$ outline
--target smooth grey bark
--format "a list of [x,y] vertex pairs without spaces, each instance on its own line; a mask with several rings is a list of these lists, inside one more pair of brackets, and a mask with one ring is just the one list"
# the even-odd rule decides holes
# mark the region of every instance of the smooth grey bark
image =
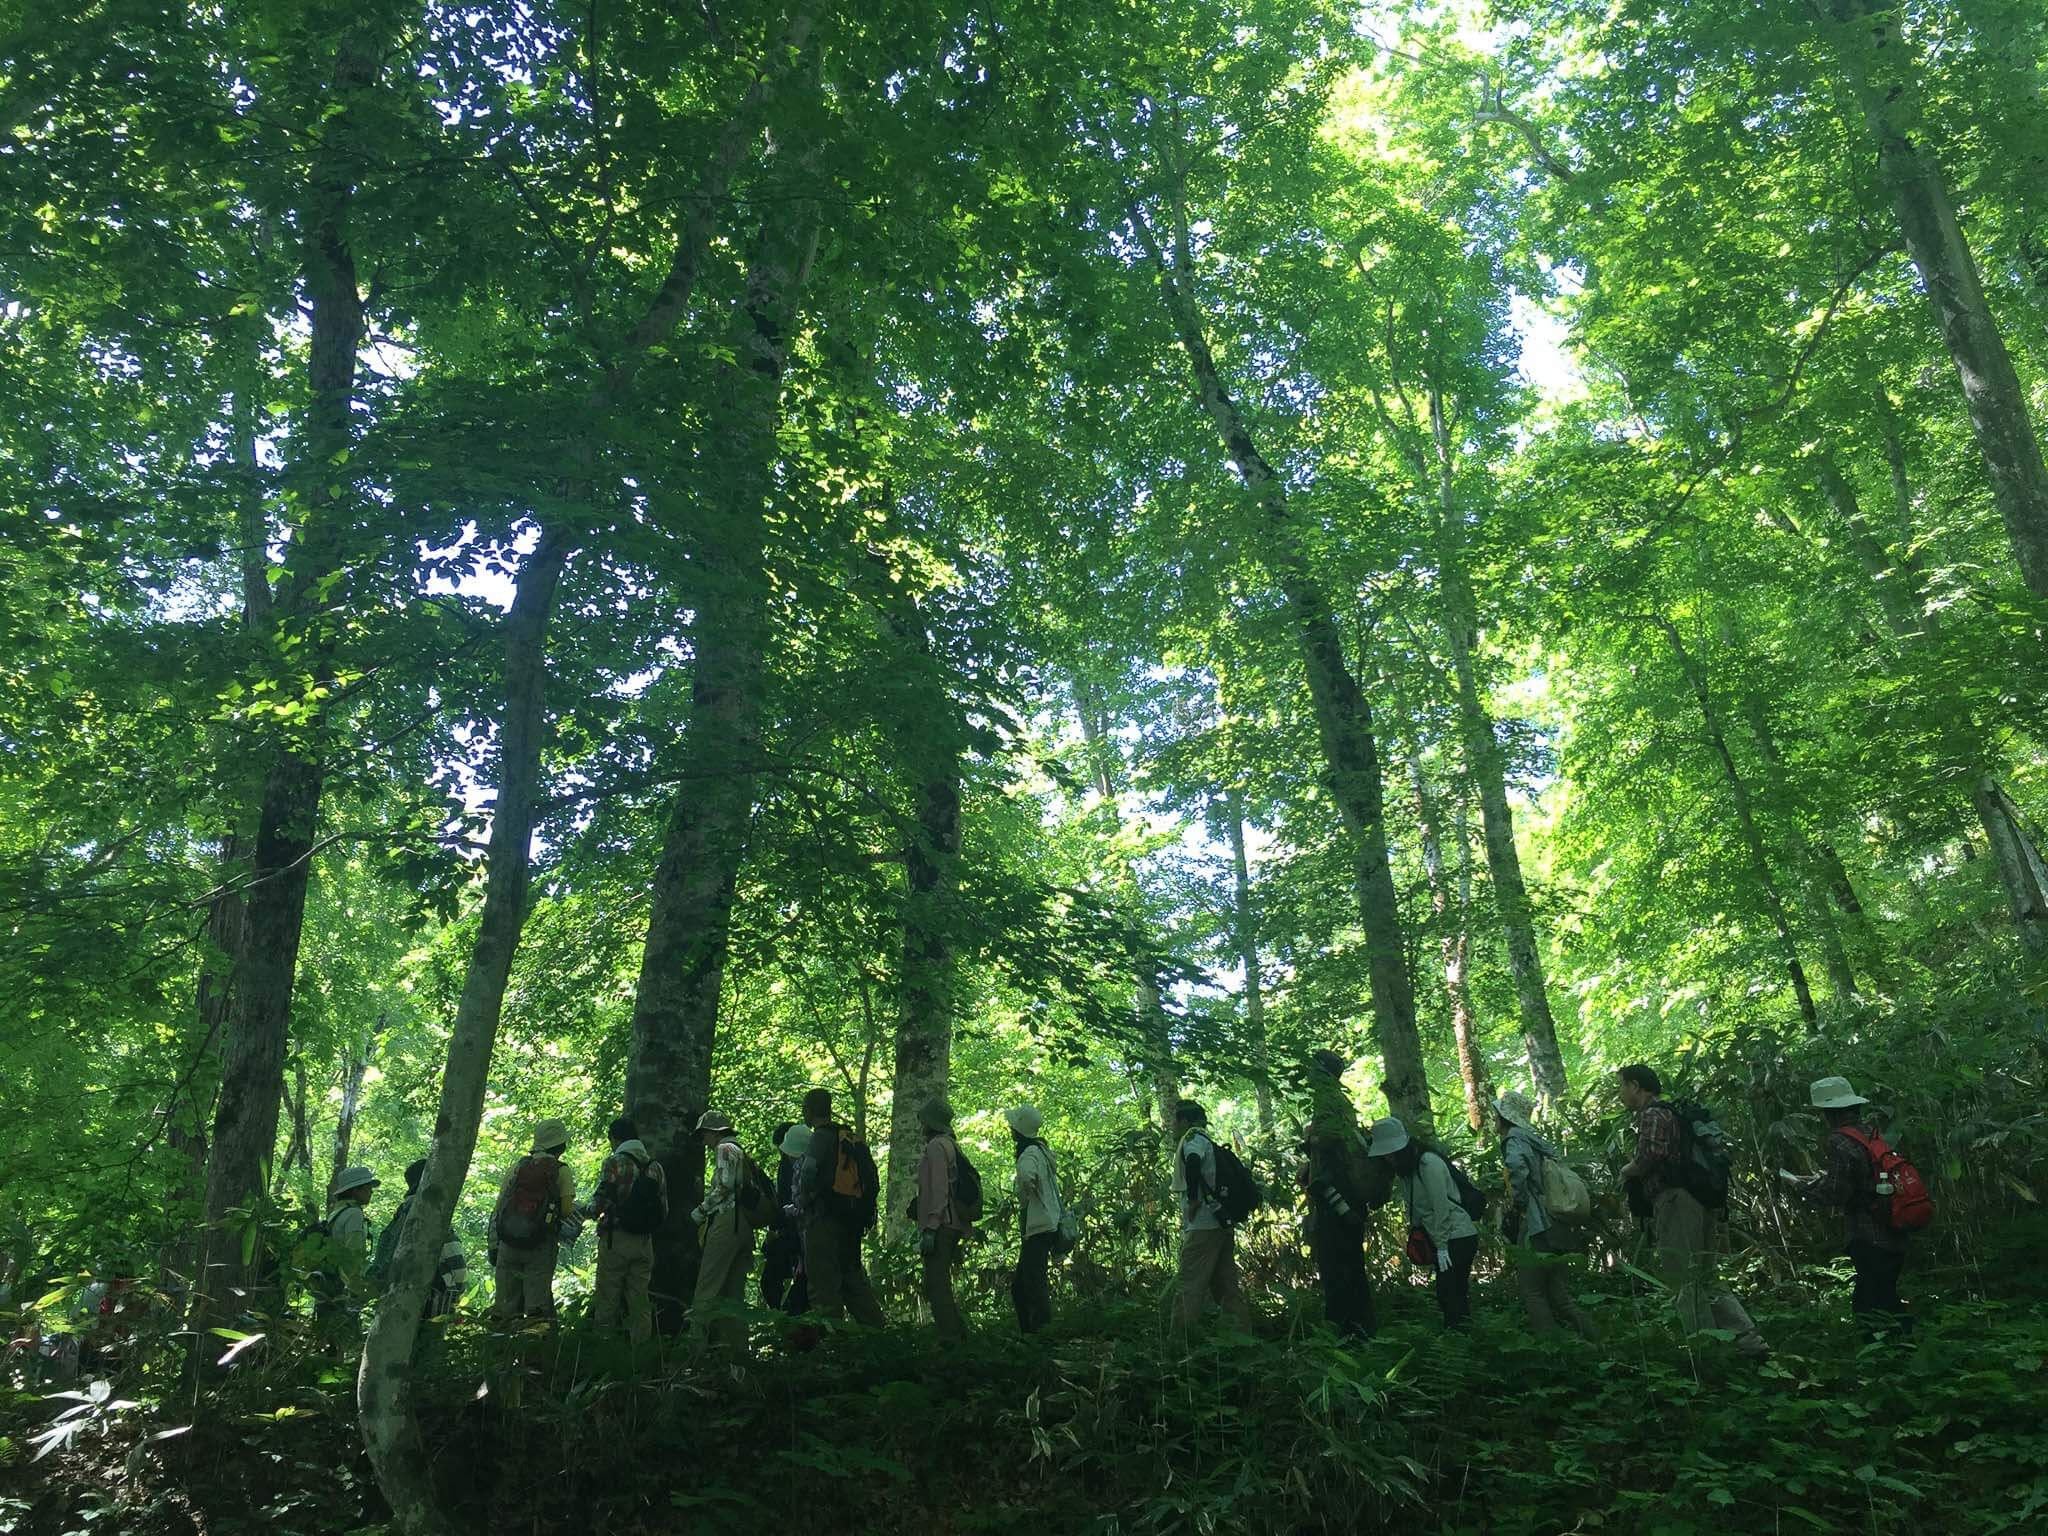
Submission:
[[[316,706],[305,723],[282,729],[268,741],[240,930],[221,1043],[220,1085],[209,1142],[202,1255],[188,1318],[195,1364],[219,1348],[209,1331],[222,1316],[237,1312],[261,1261],[261,1241],[244,1248],[243,1227],[263,1195],[263,1168],[275,1151],[293,989],[323,785],[320,739],[325,712]],[[302,645],[302,659],[287,664],[319,681],[330,675],[335,642],[327,617],[331,579],[343,568],[355,503],[335,467],[350,449],[353,385],[365,320],[349,226],[364,145],[362,107],[377,87],[385,38],[366,21],[341,36],[332,68],[331,105],[310,163],[300,217],[304,234],[301,263],[310,314],[308,406],[299,422],[292,484],[303,516],[286,553],[282,591],[276,603],[255,593],[252,563],[263,547],[243,551],[246,610],[262,614],[277,643]]]
[[1285,485],[1257,445],[1214,358],[1192,287],[1194,273],[1185,210],[1175,207],[1170,262],[1141,210],[1133,205],[1128,214],[1133,231],[1154,270],[1162,298],[1188,360],[1198,402],[1215,427],[1227,456],[1264,515],[1263,559],[1281,589],[1307,675],[1328,786],[1353,844],[1356,895],[1365,932],[1375,1031],[1384,1064],[1383,1090],[1394,1113],[1417,1127],[1431,1122],[1430,1094],[1407,968],[1398,899],[1389,857],[1382,771],[1370,707],[1345,657],[1342,640],[1288,501]]
[[1922,68],[1902,36],[1897,8],[1869,0],[1819,0],[1832,42],[1875,146],[1880,174],[1890,192],[1905,245],[1920,276],[1956,370],[1992,496],[2004,520],[2022,578],[2035,596],[2048,598],[2048,472],[2022,386],[1984,292],[1974,255],[1959,225],[1942,166],[1920,138],[1917,78]]
[[1799,1009],[1809,1027],[1817,1025],[1817,1012],[1803,966],[1787,919],[1785,905],[1753,812],[1752,795],[1731,754],[1705,676],[1686,647],[1676,625],[1659,615],[1649,619],[1665,636],[1701,713],[1704,733],[1721,769],[1729,791],[1759,899],[1773,926]]
[[1264,989],[1246,843],[1243,792],[1234,788],[1225,793],[1225,816],[1231,845],[1233,872],[1233,936],[1244,975],[1246,1021],[1253,1045],[1255,1101],[1259,1128],[1268,1137],[1275,1129],[1270,1046],[1266,1027]]
[[[765,699],[770,593],[765,561],[768,508],[776,470],[783,379],[803,291],[822,228],[822,209],[813,197],[773,203],[749,243],[744,290],[732,316],[732,360],[720,367],[709,451],[722,473],[713,521],[700,534],[705,582],[697,589],[691,717],[678,752],[679,778],[650,892],[649,923],[635,995],[625,1097],[643,1140],[667,1170],[672,1195],[668,1222],[655,1235],[654,1297],[660,1326],[674,1332],[693,1287],[697,1240],[687,1217],[703,1190],[703,1150],[693,1125],[708,1103],[733,908],[757,789]],[[770,131],[769,159],[793,166],[805,159]]]
[[1455,495],[1452,448],[1442,393],[1432,386],[1429,405],[1439,504],[1439,574],[1447,648],[1452,665],[1465,760],[1477,788],[1490,883],[1516,993],[1537,1101],[1545,1107],[1562,1102],[1569,1087],[1549,998],[1533,911],[1520,861],[1506,785],[1505,757],[1491,713],[1479,689],[1475,656],[1478,640],[1477,603],[1465,562],[1464,517]]
[[352,1049],[344,1066],[341,1101],[335,1131],[329,1187],[348,1166],[363,1084],[378,1041],[386,1027],[387,1015],[380,1012],[375,1024],[365,1033],[358,1046]]
[[2015,806],[1992,775],[1982,775],[1973,789],[1973,802],[1983,826],[2016,929],[2027,954],[2038,957],[2048,953],[2048,865],[2025,830]]
[[1425,770],[1419,745],[1410,744],[1408,759],[1432,919],[1436,927],[1447,1008],[1451,1019],[1468,1123],[1475,1134],[1484,1135],[1489,1124],[1492,1087],[1477,1037],[1469,987],[1469,849],[1462,815],[1456,832],[1459,847],[1458,892],[1454,901],[1446,870],[1440,831],[1440,807]]

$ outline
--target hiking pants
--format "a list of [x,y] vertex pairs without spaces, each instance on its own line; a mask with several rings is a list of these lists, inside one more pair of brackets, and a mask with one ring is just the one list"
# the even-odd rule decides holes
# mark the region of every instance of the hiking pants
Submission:
[[1769,1350],[1740,1301],[1716,1288],[1716,1260],[1712,1220],[1706,1208],[1688,1191],[1671,1187],[1658,1195],[1653,1206],[1653,1236],[1660,1277],[1673,1294],[1682,1327],[1688,1335],[1714,1326],[1735,1335],[1737,1348],[1747,1357],[1762,1358]]
[[966,1327],[954,1294],[952,1272],[959,1256],[962,1234],[955,1230],[940,1227],[934,1232],[931,1250],[921,1256],[923,1296],[931,1311],[938,1335],[943,1341],[964,1337]]
[[1913,1320],[1906,1313],[1898,1289],[1906,1257],[1905,1249],[1883,1247],[1867,1242],[1855,1241],[1848,1244],[1848,1254],[1854,1267],[1852,1306],[1856,1321],[1871,1335],[1896,1329],[1902,1334],[1911,1332]]
[[1435,1278],[1435,1292],[1443,1324],[1447,1328],[1463,1328],[1470,1318],[1470,1276],[1478,1248],[1478,1237],[1473,1235],[1452,1239],[1447,1245],[1451,1262],[1450,1269],[1437,1271]]
[[1212,1298],[1231,1319],[1245,1323],[1250,1315],[1240,1286],[1235,1254],[1235,1233],[1228,1227],[1183,1229],[1175,1320],[1184,1330],[1197,1321]]
[[1515,1284],[1533,1331],[1541,1336],[1564,1328],[1592,1341],[1597,1333],[1572,1293],[1573,1269],[1565,1255],[1517,1246],[1512,1255]]
[[507,1244],[500,1244],[495,1270],[495,1292],[492,1315],[501,1320],[528,1317],[551,1318],[554,1313],[552,1286],[559,1249],[552,1238],[533,1248],[517,1248]]
[[793,1316],[806,1311],[807,1290],[802,1270],[802,1243],[800,1235],[785,1223],[777,1226],[763,1246],[760,1288],[763,1303],[771,1310],[785,1310]]
[[713,1217],[704,1229],[695,1293],[692,1305],[693,1353],[700,1355],[708,1348],[731,1358],[744,1354],[747,1343],[746,1319],[739,1314],[751,1268],[753,1230],[736,1207]]
[[1049,1269],[1056,1232],[1049,1231],[1024,1238],[1012,1283],[1012,1295],[1020,1331],[1030,1335],[1050,1325],[1052,1313]]
[[1347,1338],[1371,1337],[1377,1330],[1374,1300],[1365,1265],[1363,1229],[1317,1211],[1312,1221],[1309,1234],[1311,1254],[1319,1275],[1325,1306],[1326,1319],[1331,1327]]
[[856,1222],[822,1213],[813,1216],[805,1230],[804,1255],[811,1307],[835,1322],[848,1312],[858,1322],[873,1327],[885,1327],[885,1319],[865,1272],[861,1249],[861,1230]]
[[594,1322],[601,1330],[626,1325],[631,1343],[637,1347],[652,1338],[653,1318],[650,1289],[654,1258],[653,1234],[633,1234],[612,1229],[599,1235],[593,1313]]

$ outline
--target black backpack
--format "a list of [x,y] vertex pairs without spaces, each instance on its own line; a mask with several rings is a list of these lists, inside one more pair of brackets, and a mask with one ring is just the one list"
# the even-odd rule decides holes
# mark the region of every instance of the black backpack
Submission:
[[773,1227],[781,1221],[781,1201],[775,1184],[753,1158],[743,1153],[743,1164],[739,1199],[741,1207],[751,1225],[757,1228]]
[[667,1219],[665,1179],[653,1171],[655,1164],[641,1165],[635,1160],[635,1176],[624,1196],[616,1201],[610,1213],[616,1230],[633,1235],[650,1235],[659,1231]]
[[1681,1140],[1676,1182],[1710,1211],[1727,1208],[1732,1170],[1732,1149],[1726,1133],[1706,1106],[1694,1101],[1680,1101],[1669,1105],[1679,1122]]
[[984,1209],[983,1183],[980,1174],[954,1138],[954,1166],[951,1190],[951,1202],[955,1219],[970,1225],[981,1219]]
[[1455,1161],[1444,1156],[1443,1161],[1451,1176],[1458,1201],[1474,1224],[1484,1222],[1488,1207],[1488,1199],[1484,1191],[1479,1188]]
[[1229,1146],[1204,1134],[1213,1148],[1216,1170],[1216,1185],[1210,1192],[1217,1206],[1221,1218],[1227,1225],[1236,1226],[1246,1222],[1264,1201],[1264,1190]]

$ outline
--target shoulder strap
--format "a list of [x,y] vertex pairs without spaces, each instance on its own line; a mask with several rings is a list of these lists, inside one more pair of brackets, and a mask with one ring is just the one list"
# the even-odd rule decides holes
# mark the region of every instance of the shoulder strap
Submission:
[[1833,1134],[1842,1135],[1860,1147],[1874,1161],[1891,1150],[1886,1142],[1880,1137],[1851,1126],[1834,1127]]

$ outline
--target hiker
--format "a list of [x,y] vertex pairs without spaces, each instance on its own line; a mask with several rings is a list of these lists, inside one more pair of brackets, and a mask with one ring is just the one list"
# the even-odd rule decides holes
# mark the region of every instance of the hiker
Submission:
[[311,1283],[315,1299],[314,1316],[316,1326],[332,1334],[352,1332],[359,1318],[369,1247],[366,1207],[380,1182],[368,1167],[352,1166],[338,1174],[330,1191],[330,1210],[317,1232],[318,1261],[312,1268]]
[[1561,1161],[1557,1151],[1534,1132],[1529,1098],[1520,1092],[1506,1092],[1493,1105],[1511,1200],[1501,1228],[1513,1250],[1512,1265],[1517,1289],[1534,1332],[1542,1336],[1563,1327],[1590,1341],[1597,1336],[1592,1324],[1572,1294],[1570,1256],[1584,1252],[1585,1237],[1551,1212],[1544,1202],[1544,1163]]
[[[1926,1199],[1917,1171],[1897,1157],[1871,1127],[1863,1111],[1868,1104],[1843,1077],[1833,1076],[1816,1080],[1810,1087],[1810,1102],[1821,1111],[1826,1124],[1822,1171],[1794,1183],[1799,1193],[1844,1215],[1844,1245],[1855,1272],[1851,1312],[1870,1336],[1896,1331],[1903,1338],[1911,1333],[1914,1321],[1905,1311],[1898,1289],[1912,1228],[1899,1226],[1894,1190],[1910,1173],[1910,1189],[1921,1203]],[[1906,1216],[1923,1224],[1933,1210],[1927,1203],[1925,1216]]]
[[885,1317],[871,1287],[862,1258],[862,1234],[873,1224],[876,1189],[872,1160],[852,1132],[832,1119],[832,1097],[829,1090],[813,1089],[803,1099],[803,1119],[812,1136],[797,1182],[810,1306],[835,1322],[849,1311],[857,1322],[873,1327],[885,1327]]
[[943,1099],[933,1098],[920,1106],[917,1118],[927,1137],[917,1172],[917,1193],[911,1211],[918,1230],[923,1296],[931,1310],[936,1331],[943,1342],[959,1338],[967,1331],[953,1292],[952,1274],[963,1243],[980,1213],[978,1177],[970,1180],[963,1175],[965,1164],[952,1128],[953,1110]]
[[1028,1335],[1049,1327],[1052,1315],[1049,1269],[1055,1251],[1062,1241],[1065,1212],[1050,1151],[1042,1136],[1042,1115],[1035,1107],[1026,1103],[1002,1112],[1012,1133],[1015,1153],[1014,1188],[1018,1199],[1021,1240],[1019,1258],[1012,1282],[1012,1297],[1020,1331]]
[[1410,1228],[1408,1257],[1419,1266],[1433,1266],[1435,1292],[1444,1328],[1464,1328],[1470,1317],[1470,1275],[1478,1246],[1478,1229],[1447,1156],[1421,1138],[1411,1136],[1401,1119],[1389,1116],[1376,1121],[1371,1132],[1370,1157],[1387,1161],[1402,1190]]
[[1181,1099],[1175,1110],[1175,1131],[1178,1138],[1173,1171],[1173,1189],[1180,1207],[1182,1229],[1175,1319],[1181,1329],[1192,1328],[1212,1298],[1226,1315],[1238,1323],[1249,1322],[1249,1309],[1241,1289],[1236,1261],[1234,1228],[1225,1219],[1220,1198],[1217,1145],[1206,1131],[1207,1113],[1196,1101]]
[[[1369,1337],[1376,1331],[1376,1311],[1363,1256],[1368,1209],[1387,1196],[1386,1180],[1376,1180],[1356,1113],[1341,1081],[1348,1064],[1336,1051],[1324,1049],[1312,1053],[1309,1078],[1312,1100],[1311,1118],[1305,1140],[1307,1207],[1306,1232],[1322,1288],[1327,1322],[1341,1335],[1350,1339]],[[1379,1201],[1371,1198],[1377,1182]]]
[[753,1228],[741,1196],[748,1162],[730,1122],[719,1112],[706,1110],[695,1127],[712,1159],[712,1174],[702,1203],[689,1214],[698,1231],[700,1256],[692,1309],[695,1355],[713,1349],[727,1357],[742,1354],[746,1346],[746,1323],[738,1313],[751,1267]]
[[[379,1237],[368,1273],[372,1288],[379,1295],[388,1290],[393,1278],[391,1270],[402,1235],[415,1207],[418,1190],[427,1165],[425,1159],[417,1159],[405,1169],[407,1192]],[[454,1313],[467,1287],[466,1255],[459,1240],[452,1233],[442,1246],[430,1284],[422,1316],[425,1320],[444,1317]]]
[[1768,1356],[1768,1348],[1740,1301],[1716,1288],[1716,1236],[1713,1214],[1686,1182],[1687,1132],[1676,1111],[1663,1101],[1660,1076],[1647,1065],[1632,1064],[1617,1073],[1621,1100],[1636,1118],[1635,1156],[1620,1172],[1636,1210],[1647,1206],[1660,1277],[1673,1295],[1683,1330],[1689,1335],[1714,1326],[1733,1334],[1741,1354],[1758,1361]]
[[494,1270],[495,1294],[491,1315],[500,1320],[528,1317],[551,1319],[555,1315],[552,1287],[565,1220],[575,1213],[575,1180],[564,1157],[569,1137],[564,1121],[550,1117],[539,1122],[534,1132],[529,1153],[514,1164],[502,1180],[490,1224],[488,1256]]
[[[630,1343],[637,1349],[653,1336],[653,1312],[650,1291],[653,1270],[655,1234],[666,1224],[669,1208],[665,1170],[636,1136],[617,1142],[605,1164],[601,1186],[590,1205],[597,1210],[597,1265],[591,1316],[600,1331],[625,1325]],[[613,1129],[632,1129],[630,1122],[615,1121]]]
[[798,1316],[808,1310],[808,1284],[803,1270],[801,1229],[798,1221],[797,1176],[810,1141],[809,1128],[786,1121],[777,1126],[773,1140],[779,1154],[776,1181],[777,1211],[762,1247],[761,1297],[767,1308]]
[[629,1116],[620,1115],[611,1122],[607,1132],[607,1140],[610,1151],[601,1166],[589,1200],[577,1208],[577,1216],[597,1222],[601,1228],[614,1200],[630,1186],[631,1179],[624,1176],[626,1171],[620,1161],[619,1149],[627,1142],[640,1140],[636,1122]]

